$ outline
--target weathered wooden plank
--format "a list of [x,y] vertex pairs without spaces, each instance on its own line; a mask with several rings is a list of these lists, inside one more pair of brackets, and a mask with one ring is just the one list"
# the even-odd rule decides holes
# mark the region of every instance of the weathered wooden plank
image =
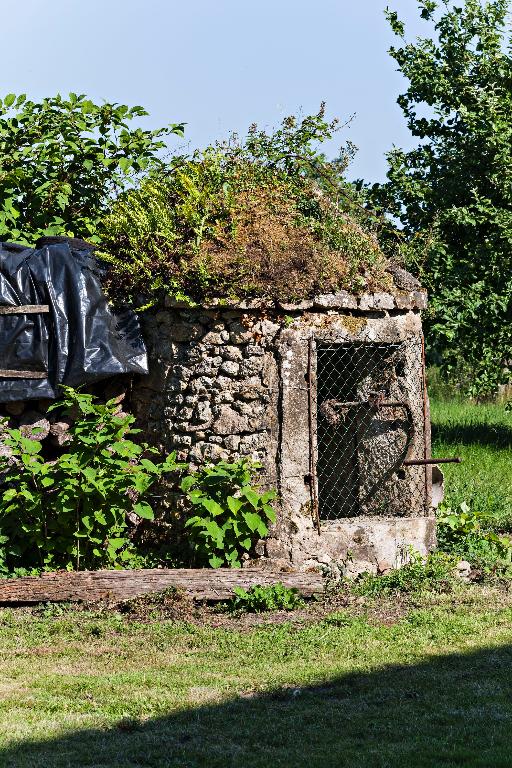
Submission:
[[0,308],[0,315],[21,314],[40,314],[49,313],[49,305],[20,305],[16,306],[6,305],[2,305]]
[[0,580],[0,604],[6,605],[10,604],[71,601],[80,602],[94,602],[100,600],[123,600],[173,587],[185,589],[192,597],[201,600],[223,600],[231,597],[235,586],[247,588],[256,584],[266,585],[280,582],[289,587],[293,587],[306,597],[323,591],[324,581],[322,574],[317,572],[285,572],[257,568],[237,569],[222,568],[218,569],[165,569],[93,571],[48,573],[40,576]]
[[0,369],[0,378],[10,378],[33,379],[45,379],[48,377],[48,373],[44,371],[36,371],[8,369]]

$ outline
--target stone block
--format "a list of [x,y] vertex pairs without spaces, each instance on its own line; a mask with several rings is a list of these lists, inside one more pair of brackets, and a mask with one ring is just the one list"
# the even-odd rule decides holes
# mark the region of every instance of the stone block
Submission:
[[409,309],[413,308],[413,297],[412,292],[402,290],[395,293],[395,301],[397,309]]
[[395,302],[394,298],[390,293],[384,292],[373,293],[374,299],[374,303],[375,309],[382,310],[392,310],[395,306]]
[[314,297],[314,306],[323,309],[356,309],[358,305],[356,296],[345,291],[340,291],[334,294],[329,294],[319,295]]
[[224,340],[222,338],[221,333],[215,332],[210,330],[206,335],[202,337],[202,344],[215,346],[216,345],[222,345]]
[[426,291],[413,291],[412,293],[413,307],[417,309],[426,309],[428,302],[428,297]]
[[215,419],[213,424],[213,428],[216,433],[220,435],[225,435],[236,434],[248,431],[248,417],[240,414],[229,405],[224,405],[220,407],[218,415]]
[[278,308],[284,311],[291,312],[296,312],[303,311],[311,309],[314,305],[313,300],[304,300],[296,302],[277,302]]

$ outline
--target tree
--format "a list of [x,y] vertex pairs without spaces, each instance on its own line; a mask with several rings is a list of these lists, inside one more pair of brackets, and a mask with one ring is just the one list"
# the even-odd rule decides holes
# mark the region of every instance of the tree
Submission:
[[31,244],[42,235],[70,235],[95,240],[98,223],[112,197],[131,183],[135,175],[158,161],[158,151],[166,146],[163,137],[170,134],[183,135],[183,125],[172,124],[165,128],[152,131],[129,127],[130,121],[148,114],[141,106],[130,107],[113,103],[95,104],[84,96],[71,93],[67,99],[57,96],[44,99],[39,103],[28,100],[25,95],[8,94],[0,103],[0,240],[10,240]]
[[388,21],[403,44],[389,51],[409,83],[406,92],[397,99],[412,134],[419,140],[416,148],[408,152],[395,148],[388,154],[388,183],[373,187],[370,196],[401,222],[407,259],[416,266],[431,295],[431,309],[426,321],[430,350],[439,356],[449,375],[462,377],[469,392],[477,397],[494,391],[499,383],[510,379],[512,363],[512,73],[511,40],[505,29],[510,0],[465,0],[461,8],[450,0],[440,3],[431,0],[419,0],[420,15],[433,29],[433,35],[407,43],[404,26],[395,13],[387,10]]

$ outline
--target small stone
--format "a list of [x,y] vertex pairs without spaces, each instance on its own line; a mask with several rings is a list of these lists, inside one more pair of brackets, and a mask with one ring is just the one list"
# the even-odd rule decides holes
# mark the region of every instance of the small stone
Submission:
[[209,422],[213,418],[211,409],[210,405],[207,401],[203,401],[198,403],[195,409],[193,416],[196,423],[204,423]]
[[217,389],[222,391],[226,390],[233,385],[233,380],[224,376],[219,376],[214,380],[213,385],[214,389]]
[[228,455],[222,447],[222,446],[211,443],[199,442],[191,449],[189,455],[191,460],[199,463],[211,461],[217,461],[220,459],[227,459]]
[[233,377],[237,375],[241,366],[235,362],[230,360],[226,360],[220,367],[220,372]]
[[198,394],[210,393],[211,389],[214,384],[214,379],[209,377],[203,376],[192,381],[189,386],[189,390],[193,393]]
[[209,345],[220,345],[223,343],[222,334],[210,331],[202,339],[202,344]]
[[197,367],[196,372],[200,375],[210,375],[214,374],[222,362],[222,357],[206,357]]
[[471,563],[465,560],[462,560],[457,563],[456,568],[456,573],[459,578],[464,581],[471,581],[471,574],[472,568]]
[[179,421],[183,422],[187,421],[191,419],[194,413],[194,409],[191,407],[179,407],[175,409],[164,409],[164,416],[167,418],[175,418]]
[[192,443],[192,437],[188,435],[177,435],[172,437],[171,446],[173,449],[180,448],[189,447]]
[[222,351],[222,355],[225,360],[236,361],[241,360],[243,356],[240,348],[235,346],[226,346]]
[[53,422],[50,426],[49,432],[53,437],[57,445],[62,446],[66,444],[70,439],[69,430],[72,423],[70,419],[61,419],[61,420]]
[[303,301],[291,302],[278,302],[278,306],[281,310],[286,311],[304,311],[313,308],[313,300],[301,300]]
[[277,323],[274,322],[269,319],[266,319],[261,321],[258,325],[255,330],[260,332],[263,337],[269,336],[273,336],[281,330],[281,326]]
[[226,448],[233,451],[237,451],[239,447],[240,443],[240,436],[236,435],[229,435],[224,438],[224,444]]
[[254,401],[260,399],[261,393],[261,388],[255,387],[247,387],[237,392],[237,398],[249,402]]
[[38,441],[45,439],[48,435],[50,431],[50,422],[39,413],[34,411],[29,411],[20,418],[20,431],[24,437]]
[[250,358],[245,360],[244,360],[240,367],[240,376],[246,377],[249,376],[253,376],[261,373],[263,368],[264,361],[259,358]]
[[268,441],[268,437],[266,432],[257,433],[245,435],[242,436],[240,444],[240,450],[245,453],[256,451],[260,449],[265,448]]
[[254,344],[250,343],[245,348],[244,353],[246,357],[260,357],[265,354],[265,350],[260,344]]
[[240,322],[235,322],[230,325],[230,329],[229,340],[231,344],[242,344],[249,343],[253,338],[253,331],[248,329],[247,327]]

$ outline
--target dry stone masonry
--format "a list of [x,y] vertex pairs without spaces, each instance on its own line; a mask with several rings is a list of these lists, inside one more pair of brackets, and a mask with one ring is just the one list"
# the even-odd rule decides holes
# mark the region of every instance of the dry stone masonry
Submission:
[[[152,443],[177,452],[179,459],[195,464],[248,455],[263,464],[262,484],[279,492],[278,520],[268,539],[257,544],[258,564],[306,570],[320,565],[336,572],[384,571],[399,564],[411,547],[423,553],[434,545],[434,522],[431,510],[431,474],[422,467],[402,467],[403,459],[430,456],[428,409],[424,388],[420,310],[426,306],[426,294],[420,290],[399,290],[394,293],[374,293],[357,298],[343,291],[294,304],[277,304],[260,300],[230,305],[225,302],[191,309],[169,299],[167,306],[145,317],[144,334],[148,346],[150,373],[135,383],[131,402]],[[325,370],[319,364],[322,349],[349,355],[351,350],[360,350],[349,368],[343,363],[333,385],[339,397],[333,399],[332,423],[326,422]],[[376,348],[381,350],[372,369],[358,371],[355,359],[369,359]],[[348,453],[345,443],[354,441]]]

